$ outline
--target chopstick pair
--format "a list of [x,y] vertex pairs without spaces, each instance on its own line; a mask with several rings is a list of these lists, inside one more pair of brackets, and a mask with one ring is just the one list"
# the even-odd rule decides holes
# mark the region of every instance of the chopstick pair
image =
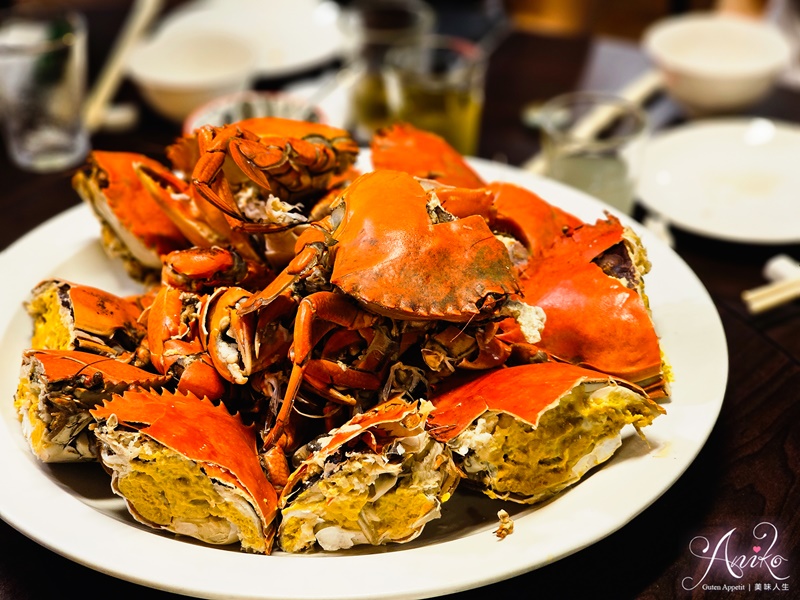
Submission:
[[85,102],[83,109],[84,124],[89,132],[93,133],[102,126],[112,99],[124,75],[126,61],[131,49],[141,37],[154,19],[158,16],[164,4],[163,0],[135,0],[112,51]]
[[741,297],[751,314],[757,314],[771,309],[800,297],[800,277],[794,277],[794,278],[778,281],[761,286],[742,292]]

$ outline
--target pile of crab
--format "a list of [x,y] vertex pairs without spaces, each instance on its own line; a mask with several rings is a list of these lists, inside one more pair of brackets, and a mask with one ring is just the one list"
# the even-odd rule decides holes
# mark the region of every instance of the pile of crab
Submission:
[[638,238],[612,216],[587,224],[514,183],[486,182],[441,138],[401,124],[377,132],[370,148],[373,170],[362,173],[354,167],[360,149],[345,129],[272,117],[201,129],[166,148],[168,165],[138,154],[94,151],[72,184],[98,217],[104,249],[142,286],[142,294],[130,298],[58,278],[36,285],[27,304],[34,326],[31,348],[24,352],[15,405],[31,450],[44,462],[100,461],[135,519],[150,526],[216,544],[238,543],[246,550],[269,554],[275,542],[287,552],[409,541],[418,535],[462,482],[495,498],[533,504],[556,494],[615,452],[623,426],[644,427],[664,411],[656,401],[668,395],[668,372],[650,316],[642,278],[650,266]]

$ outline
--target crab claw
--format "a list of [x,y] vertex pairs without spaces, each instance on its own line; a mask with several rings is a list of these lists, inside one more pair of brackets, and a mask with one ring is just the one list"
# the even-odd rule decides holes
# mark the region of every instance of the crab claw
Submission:
[[218,288],[204,299],[199,317],[200,325],[200,339],[212,362],[222,377],[231,383],[243,384],[248,381],[249,376],[286,357],[291,341],[291,334],[277,322],[259,323],[257,314],[240,314],[238,308],[253,295],[241,287],[230,286]]
[[263,289],[273,277],[271,270],[263,263],[247,261],[234,249],[215,246],[209,247],[196,247],[172,252],[163,258],[162,283],[191,292],[208,292],[219,286],[241,285],[249,289]]

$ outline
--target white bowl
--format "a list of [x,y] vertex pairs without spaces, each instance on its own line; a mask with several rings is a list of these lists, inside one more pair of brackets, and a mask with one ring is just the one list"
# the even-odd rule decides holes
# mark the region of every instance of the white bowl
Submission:
[[303,120],[325,124],[326,118],[320,108],[309,104],[304,98],[282,92],[274,92],[247,90],[216,98],[194,110],[185,120],[183,126],[183,134],[188,135],[204,125],[220,126],[250,118],[261,117],[279,117]]
[[199,29],[172,34],[156,36],[138,45],[131,53],[128,65],[129,73],[145,101],[160,115],[177,122],[182,122],[193,110],[217,97],[249,88],[252,82],[257,54],[252,45],[230,34]]
[[730,113],[748,108],[764,97],[772,88],[776,80],[789,64],[790,48],[777,27],[758,20],[713,13],[689,13],[660,20],[646,30],[642,39],[642,46],[663,74],[666,88],[672,97],[694,115]]

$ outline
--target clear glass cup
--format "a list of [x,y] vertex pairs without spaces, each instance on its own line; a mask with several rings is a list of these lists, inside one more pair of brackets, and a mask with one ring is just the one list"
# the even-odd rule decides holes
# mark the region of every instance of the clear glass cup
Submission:
[[359,75],[351,89],[349,127],[361,142],[368,142],[375,130],[389,123],[389,112],[382,73],[385,59],[390,49],[398,45],[415,44],[434,31],[436,18],[434,10],[422,0],[357,0],[342,12],[340,25],[347,43],[345,50],[348,65]]
[[82,120],[87,68],[86,47],[87,32],[84,18],[74,11],[58,12],[23,6],[0,12],[0,94],[5,140],[10,158],[20,168],[36,172],[44,172],[64,170],[78,165],[84,160],[89,150],[89,137]]
[[486,65],[486,54],[475,42],[455,36],[429,35],[418,43],[395,47],[387,53],[384,72],[391,120],[407,122],[419,128],[438,134],[448,141],[456,150],[465,155],[475,155],[477,151],[484,96]]
[[547,102],[541,109],[537,120],[542,132],[542,150],[545,161],[544,175],[586,192],[626,214],[631,214],[634,209],[636,184],[644,157],[644,147],[649,136],[648,118],[644,110],[637,105],[615,95],[597,92],[577,92],[561,95]]

